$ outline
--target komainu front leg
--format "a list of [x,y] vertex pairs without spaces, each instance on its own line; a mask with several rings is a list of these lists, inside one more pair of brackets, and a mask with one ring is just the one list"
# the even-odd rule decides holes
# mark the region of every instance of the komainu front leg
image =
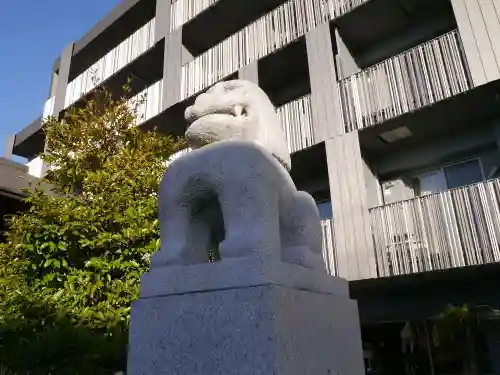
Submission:
[[280,260],[280,238],[279,229],[278,190],[276,186],[268,186],[268,180],[254,180],[244,179],[240,181],[227,181],[219,195],[219,199],[224,221],[225,231],[225,240],[220,244],[219,251],[222,260],[227,258],[260,256],[276,260]]
[[162,218],[160,231],[161,233],[161,248],[158,252],[154,254],[151,260],[151,268],[155,267],[179,265],[188,265],[209,262],[207,249],[210,245],[210,224],[200,218],[193,217],[190,213],[190,208],[181,206],[168,210],[168,215]]

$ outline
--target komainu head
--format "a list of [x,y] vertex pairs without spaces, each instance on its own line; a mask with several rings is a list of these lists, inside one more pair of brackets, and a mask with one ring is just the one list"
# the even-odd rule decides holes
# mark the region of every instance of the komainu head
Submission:
[[215,142],[229,140],[242,140],[255,142],[269,151],[284,165],[287,170],[291,170],[291,161],[285,137],[273,105],[263,90],[252,82],[241,80],[219,82],[205,93],[198,96],[194,104],[186,109],[185,116],[190,125],[185,134],[187,141],[192,148],[198,148]]

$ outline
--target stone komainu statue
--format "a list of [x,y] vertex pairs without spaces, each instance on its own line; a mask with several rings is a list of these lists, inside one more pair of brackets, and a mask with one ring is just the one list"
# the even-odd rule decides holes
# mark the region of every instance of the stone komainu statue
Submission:
[[255,83],[239,80],[218,83],[205,93],[198,96],[194,104],[186,110],[186,119],[190,124],[186,132],[186,138],[193,151],[173,161],[165,173],[159,192],[159,215],[162,244],[160,250],[152,257],[152,267],[175,265],[187,265],[208,262],[208,250],[218,248],[221,259],[258,256],[276,260],[280,260],[319,270],[325,269],[322,253],[322,233],[316,204],[309,194],[297,190],[289,174],[291,162],[286,140],[273,106],[266,94]]

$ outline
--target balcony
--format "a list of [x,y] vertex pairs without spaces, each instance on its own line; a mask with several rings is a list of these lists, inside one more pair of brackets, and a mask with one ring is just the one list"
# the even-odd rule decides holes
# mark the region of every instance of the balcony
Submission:
[[152,19],[142,27],[95,63],[72,81],[68,85],[65,98],[65,109],[73,104],[96,87],[114,75],[154,46],[155,42],[155,19]]
[[308,95],[288,103],[278,108],[277,113],[279,119],[286,137],[290,153],[292,153],[312,146],[315,144],[312,121],[311,96]]
[[139,126],[143,124],[156,116],[161,112],[162,108],[163,86],[163,78],[128,100],[130,104],[136,111],[135,125]]
[[484,264],[500,261],[500,179],[495,179],[463,187],[371,209],[370,213],[378,271],[380,277],[399,275]]
[[228,38],[182,67],[182,78],[181,95],[183,100],[210,86],[244,66],[260,59],[286,46],[323,22],[334,19],[362,4],[368,0],[290,0]]
[[219,1],[220,0],[171,0],[172,6],[171,5],[170,24],[170,31],[173,31],[186,23]]
[[[500,179],[494,179],[475,184],[374,208],[369,211],[371,223],[378,277],[396,276],[500,262]],[[328,271],[334,275],[338,272],[334,242],[332,219],[322,220],[323,236],[323,251]]]
[[458,31],[452,31],[392,58],[386,60],[339,82],[338,86],[342,109],[342,115],[346,132],[363,129],[430,105],[442,100],[459,94],[472,88],[472,84],[467,63]]
[[458,27],[456,21],[451,0],[371,0],[366,2],[361,6],[339,18],[336,22],[338,32],[349,51],[360,68],[364,69],[411,48],[453,30]]

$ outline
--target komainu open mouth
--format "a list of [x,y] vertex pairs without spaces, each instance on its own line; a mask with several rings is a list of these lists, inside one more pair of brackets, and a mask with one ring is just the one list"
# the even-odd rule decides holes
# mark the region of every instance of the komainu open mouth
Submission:
[[201,109],[199,105],[195,105],[190,107],[186,110],[186,119],[188,124],[192,124],[197,121],[205,117],[216,115],[230,115],[236,118],[243,117],[247,117],[248,113],[245,106],[241,105],[235,105],[229,108],[218,108],[209,106],[205,106]]

